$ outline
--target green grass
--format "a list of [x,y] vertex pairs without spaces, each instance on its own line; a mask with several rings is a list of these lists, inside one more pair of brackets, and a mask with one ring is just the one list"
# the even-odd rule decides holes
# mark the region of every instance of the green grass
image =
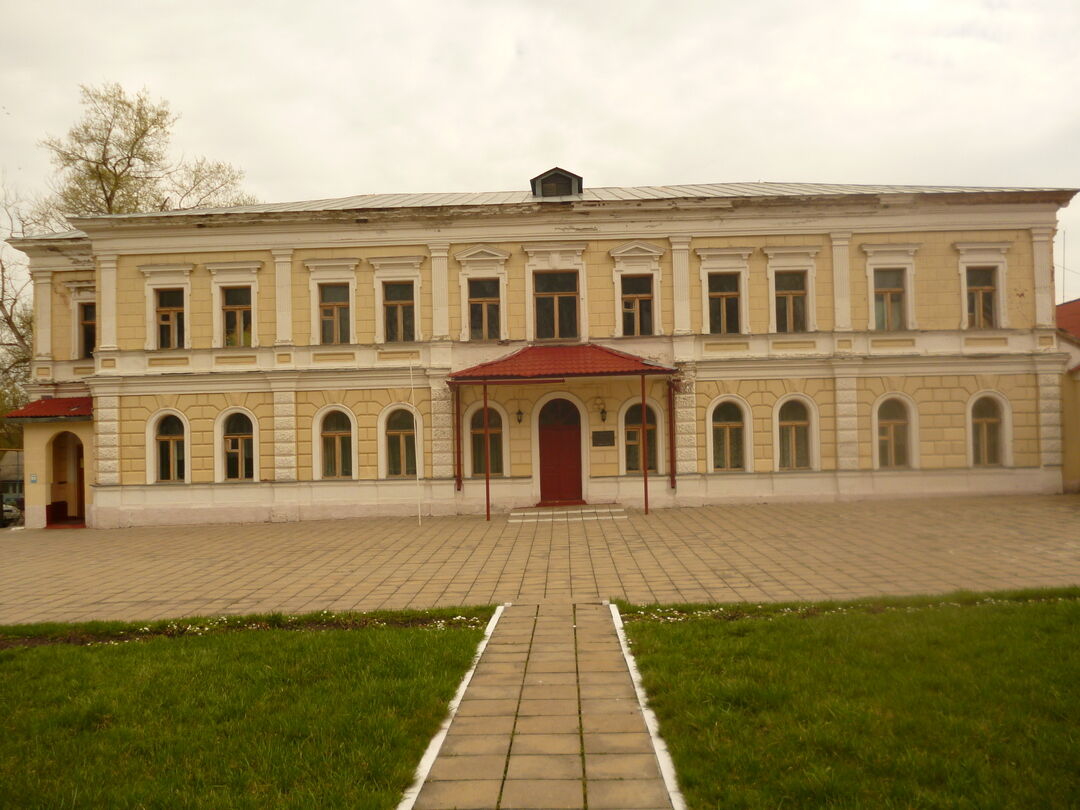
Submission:
[[245,617],[216,623],[203,619],[147,624],[42,625],[0,628],[0,639],[22,641],[0,652],[0,806],[26,808],[103,807],[305,807],[393,808],[410,782],[416,764],[446,712],[447,705],[472,658],[490,609],[402,614],[315,614],[305,617]]
[[816,604],[653,607],[626,609],[624,617],[636,659],[691,808],[1066,808],[1080,803],[1080,588]]

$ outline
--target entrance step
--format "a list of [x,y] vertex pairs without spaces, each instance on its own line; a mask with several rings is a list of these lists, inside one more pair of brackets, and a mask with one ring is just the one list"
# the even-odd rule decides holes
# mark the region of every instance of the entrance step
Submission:
[[606,505],[561,507],[543,507],[512,510],[508,518],[508,523],[542,523],[611,520],[626,520],[627,516],[624,508],[616,504]]

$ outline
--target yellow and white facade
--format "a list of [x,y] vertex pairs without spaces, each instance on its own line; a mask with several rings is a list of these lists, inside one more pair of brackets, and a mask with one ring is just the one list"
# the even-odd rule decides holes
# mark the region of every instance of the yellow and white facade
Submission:
[[[26,419],[26,521],[33,527],[60,513],[98,527],[179,523],[279,521],[386,514],[475,512],[484,510],[483,459],[474,427],[482,390],[465,386],[456,409],[449,375],[531,345],[595,343],[678,371],[673,379],[648,379],[650,496],[654,506],[773,500],[1063,491],[1063,375],[1076,363],[1054,329],[1052,246],[1057,214],[1072,190],[745,185],[614,189],[582,189],[579,177],[554,170],[529,193],[371,196],[313,203],[72,219],[76,232],[12,241],[29,256],[36,296],[32,394],[38,397],[93,397],[92,419]],[[491,501],[500,510],[541,502],[545,405],[568,401],[579,418],[581,501],[641,502],[639,379],[632,377],[568,378],[518,384],[506,381],[489,389]]]

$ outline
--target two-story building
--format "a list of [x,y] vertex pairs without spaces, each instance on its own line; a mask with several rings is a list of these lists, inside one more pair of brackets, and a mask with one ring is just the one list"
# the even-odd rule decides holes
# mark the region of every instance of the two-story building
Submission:
[[579,176],[554,168],[521,192],[374,195],[288,204],[71,218],[72,232],[11,241],[29,255],[35,293],[34,402],[14,415],[25,422],[27,524],[81,522],[94,526],[355,517],[372,514],[472,512],[547,503],[699,504],[744,501],[992,493],[1049,493],[1062,491],[1062,380],[1069,356],[1055,329],[1052,247],[1057,214],[1074,190],[821,185],[760,183],[587,189]]

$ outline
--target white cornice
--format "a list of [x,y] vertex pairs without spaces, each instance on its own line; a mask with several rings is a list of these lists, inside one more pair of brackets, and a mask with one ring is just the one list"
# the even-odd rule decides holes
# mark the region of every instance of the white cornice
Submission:
[[812,246],[766,246],[761,249],[770,259],[776,257],[801,256],[815,257],[822,248],[819,246],[810,245]]
[[895,243],[883,243],[879,244],[862,244],[861,249],[867,254],[871,256],[878,254],[890,254],[900,253],[909,256],[914,256],[917,250],[921,247],[921,243],[909,243],[905,244]]
[[220,262],[208,263],[204,265],[209,272],[214,275],[220,274],[237,275],[245,273],[257,273],[262,267],[263,263],[260,261],[235,261],[233,262]]
[[413,255],[409,256],[373,257],[366,260],[373,265],[377,271],[400,271],[405,270],[418,271],[421,264],[427,257],[420,255]]
[[187,277],[193,269],[195,265],[190,263],[173,263],[171,264],[151,264],[138,266],[139,271],[148,278],[159,275],[170,275],[179,274]]
[[994,253],[1003,254],[1012,246],[1012,242],[956,242],[954,245],[955,249],[962,254],[979,253]]
[[328,270],[349,272],[355,270],[361,260],[358,258],[348,258],[314,259],[307,259],[303,262],[306,268],[310,271],[317,271]]

